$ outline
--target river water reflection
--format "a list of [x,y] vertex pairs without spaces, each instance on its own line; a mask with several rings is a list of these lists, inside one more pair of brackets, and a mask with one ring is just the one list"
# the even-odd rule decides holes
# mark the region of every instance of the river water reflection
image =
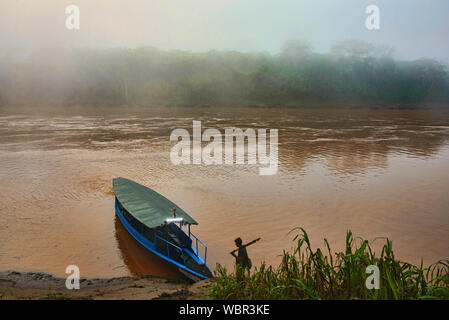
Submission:
[[[248,249],[254,265],[264,261],[277,265],[282,250],[292,247],[290,230],[298,225],[308,230],[313,246],[323,246],[322,238],[326,237],[335,249],[342,249],[347,228],[363,238],[390,237],[400,258],[418,264],[422,257],[427,264],[449,256],[449,113],[439,111],[382,110],[280,109],[153,108],[148,110],[127,108],[99,109],[76,108],[62,111],[0,110],[0,192],[2,199],[0,210],[0,270],[39,270],[63,276],[67,264],[77,264],[85,277],[104,277],[134,274],[153,274],[171,277],[160,263],[151,261],[117,224],[114,213],[112,183],[114,177],[126,177],[148,186],[163,194],[193,216],[200,224],[192,229],[208,246],[208,261],[212,268],[217,262],[232,267],[233,239],[239,236],[246,242],[260,236],[263,240]],[[210,166],[198,165],[174,166],[170,161],[170,132],[176,128],[187,128],[191,133],[193,120],[202,120],[203,129],[217,128],[222,132],[227,127],[279,129],[279,170],[275,176],[259,176],[258,165]]]

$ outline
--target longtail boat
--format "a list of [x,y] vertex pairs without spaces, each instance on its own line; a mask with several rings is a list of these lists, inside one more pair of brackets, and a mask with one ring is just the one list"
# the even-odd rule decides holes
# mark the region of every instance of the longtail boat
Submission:
[[[206,262],[207,254],[207,246],[190,231],[190,226],[199,224],[178,206],[157,192],[133,181],[123,178],[117,178],[112,180],[115,197],[115,210],[118,217],[127,231],[143,246],[158,257],[166,261],[173,266],[184,276],[193,281],[214,277]],[[188,230],[188,234],[184,232],[183,227]]]

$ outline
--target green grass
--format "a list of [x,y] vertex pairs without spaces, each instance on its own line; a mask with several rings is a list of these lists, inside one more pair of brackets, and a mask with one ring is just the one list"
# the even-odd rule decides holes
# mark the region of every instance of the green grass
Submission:
[[[361,239],[358,246],[351,231],[346,232],[346,249],[342,252],[332,253],[328,241],[324,238],[325,252],[320,249],[313,250],[308,236],[304,228],[296,228],[291,231],[300,231],[294,238],[297,247],[291,252],[283,252],[281,264],[276,268],[264,263],[245,277],[244,281],[236,282],[235,273],[229,273],[224,267],[218,266],[216,272],[216,279],[209,294],[212,298],[219,299],[449,299],[449,260],[442,260],[427,267],[423,267],[423,262],[418,266],[396,260],[391,243],[387,238],[378,257],[372,249],[368,241]],[[380,272],[380,289],[367,289],[365,283],[368,276],[365,269],[370,265],[376,265]]]
[[61,293],[50,293],[43,299],[46,300],[68,300],[69,298],[65,295]]

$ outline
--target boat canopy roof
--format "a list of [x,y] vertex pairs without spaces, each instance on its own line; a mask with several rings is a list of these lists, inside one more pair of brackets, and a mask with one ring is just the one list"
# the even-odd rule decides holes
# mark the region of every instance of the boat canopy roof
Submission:
[[178,206],[160,194],[151,189],[125,178],[115,178],[113,181],[113,188],[116,197],[122,206],[134,217],[149,228],[154,228],[165,224],[167,219],[173,218],[173,208],[176,208],[176,218],[183,218],[183,223],[196,225],[198,223]]

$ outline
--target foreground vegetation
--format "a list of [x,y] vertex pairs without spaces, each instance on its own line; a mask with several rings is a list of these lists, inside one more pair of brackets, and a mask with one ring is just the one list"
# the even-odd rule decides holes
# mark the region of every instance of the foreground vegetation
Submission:
[[[313,250],[308,235],[304,229],[298,227],[300,233],[295,237],[296,247],[292,252],[284,252],[281,265],[277,268],[263,264],[252,272],[241,282],[237,282],[234,274],[230,273],[223,267],[219,267],[216,271],[216,280],[210,292],[211,297],[217,299],[449,299],[449,260],[440,261],[428,267],[411,265],[396,259],[392,247],[392,242],[387,239],[378,258],[367,240],[361,240],[359,247],[350,230],[346,236],[346,251],[332,254],[328,240],[324,240],[327,254],[320,249]],[[370,265],[377,265],[380,272],[380,288],[368,290],[365,284],[367,277],[366,268]]]
[[306,42],[293,40],[287,42],[276,55],[265,53],[243,53],[232,51],[212,51],[200,53],[181,51],[164,51],[149,47],[133,49],[48,49],[26,54],[22,52],[0,55],[0,106],[16,105],[53,106],[120,106],[124,105],[139,106],[283,106],[288,107],[320,105],[366,107],[366,106],[407,108],[424,106],[449,107],[449,74],[446,65],[432,59],[421,59],[414,61],[401,61],[393,58],[393,48],[376,46],[360,41],[343,41],[335,44],[329,53],[315,53]]

